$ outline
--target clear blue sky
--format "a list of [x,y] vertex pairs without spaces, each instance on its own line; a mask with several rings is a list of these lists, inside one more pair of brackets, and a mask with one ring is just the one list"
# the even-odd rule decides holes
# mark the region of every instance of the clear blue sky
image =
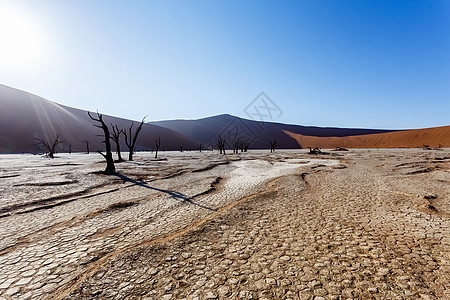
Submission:
[[[0,83],[24,90],[62,104],[132,119],[140,119],[147,114],[149,120],[184,118],[198,118],[225,113],[245,117],[244,108],[263,90],[284,113],[273,121],[306,125],[373,128],[421,128],[450,124],[450,0],[407,1],[321,0],[299,1],[53,1],[0,1],[0,11],[13,10],[17,16],[26,16],[28,22],[39,31],[37,44],[46,42],[32,68],[0,68]],[[17,50],[11,49],[4,55],[16,55]]]

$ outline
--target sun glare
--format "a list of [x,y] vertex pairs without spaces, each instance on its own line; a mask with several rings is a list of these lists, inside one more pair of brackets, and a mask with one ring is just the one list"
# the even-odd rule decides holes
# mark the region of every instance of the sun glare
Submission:
[[0,5],[0,67],[5,71],[16,73],[27,73],[34,72],[43,66],[48,56],[47,51],[48,46],[46,42],[45,36],[39,26],[38,22],[36,22],[29,16],[17,9],[4,5]]

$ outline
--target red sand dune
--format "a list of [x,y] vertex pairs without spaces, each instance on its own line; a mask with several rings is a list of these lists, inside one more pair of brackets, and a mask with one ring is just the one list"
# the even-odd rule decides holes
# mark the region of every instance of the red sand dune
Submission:
[[[161,150],[177,150],[181,144],[186,149],[195,149],[201,144],[205,147],[214,147],[218,134],[226,139],[228,149],[232,149],[232,142],[238,138],[250,142],[250,149],[268,149],[270,140],[278,140],[277,149],[289,149],[313,147],[328,148],[340,147],[353,148],[419,147],[424,144],[434,147],[441,145],[445,147],[450,147],[450,126],[402,131],[319,127],[277,123],[249,120],[225,114],[196,120],[172,120],[153,122],[144,125],[137,141],[137,150],[148,150],[154,148],[156,138],[161,137]],[[69,146],[75,151],[84,151],[85,147],[82,141],[91,140],[91,150],[103,149],[102,138],[96,135],[101,134],[101,130],[93,126],[93,122],[88,116],[86,111],[61,105],[29,93],[8,87],[0,84],[0,153],[40,152],[44,149],[37,147],[35,138],[41,138],[52,141],[58,132],[64,142],[57,151],[67,151]],[[132,121],[137,128],[138,122],[105,115],[105,123],[114,124],[122,128],[128,128]],[[144,107],[136,107],[143,112],[148,109]],[[125,150],[123,141],[120,146]]]
[[297,141],[286,133],[286,131],[297,134],[322,137],[363,135],[390,132],[395,130],[362,129],[354,128],[338,128],[307,126],[250,120],[226,114],[221,115],[194,120],[171,120],[152,122],[152,124],[168,128],[177,131],[194,140],[206,146],[214,146],[219,134],[226,139],[227,149],[232,149],[232,144],[236,137],[236,133],[239,132],[239,137],[250,142],[250,149],[268,149],[270,140],[277,140],[277,149],[299,149]]
[[299,145],[303,148],[311,147],[328,148],[342,147],[347,148],[394,148],[405,147],[409,148],[420,147],[425,144],[431,147],[436,147],[440,146],[445,148],[450,147],[450,126],[444,126],[431,128],[400,131],[385,133],[339,137],[324,137],[308,136],[294,133],[284,130],[284,132],[296,140]]

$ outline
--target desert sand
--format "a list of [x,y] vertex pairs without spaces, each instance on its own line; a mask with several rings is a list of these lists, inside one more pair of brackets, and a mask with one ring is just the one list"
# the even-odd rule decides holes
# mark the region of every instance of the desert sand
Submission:
[[311,147],[330,148],[340,147],[353,148],[393,148],[402,147],[415,148],[427,145],[432,148],[437,147],[450,147],[450,126],[449,126],[409,130],[384,133],[338,137],[334,136],[326,137],[308,136],[294,133],[285,130],[284,132],[296,140],[299,145],[303,148]]
[[285,299],[446,299],[450,298],[450,150],[390,149],[365,149],[318,156],[308,155],[305,150],[252,151],[236,155],[220,155],[216,152],[162,152],[158,161],[149,153],[137,153],[134,161],[117,164],[118,176],[105,176],[97,173],[105,167],[99,154],[59,154],[54,160],[35,155],[0,155],[0,235],[0,298],[11,299]]

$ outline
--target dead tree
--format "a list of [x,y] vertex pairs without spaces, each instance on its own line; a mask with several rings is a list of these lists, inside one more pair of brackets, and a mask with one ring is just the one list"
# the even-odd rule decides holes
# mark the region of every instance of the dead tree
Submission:
[[225,151],[225,139],[223,138],[219,135],[217,140],[217,144],[216,144],[220,152],[220,154],[226,154]]
[[333,150],[331,151],[350,151],[348,149],[340,147],[337,147]]
[[116,150],[118,158],[117,162],[122,162],[123,160],[122,156],[121,158],[120,140],[120,135],[125,133],[123,129],[119,129],[117,125],[115,125],[111,124],[112,130],[113,131],[111,137],[111,139],[115,142],[116,146]]
[[241,138],[239,137],[235,139],[233,143],[233,154],[238,154],[239,150],[240,147],[241,149],[241,143],[242,145]]
[[309,150],[309,154],[322,154],[322,150],[321,152],[320,148],[316,147],[315,148],[307,147],[311,150]]
[[61,135],[57,133],[53,143],[49,143],[49,142],[43,139],[35,138],[35,140],[36,140],[46,148],[48,152],[47,151],[47,156],[51,158],[54,158],[54,154],[56,150],[57,145],[58,145],[64,142],[59,140],[60,136]]
[[104,154],[100,151],[98,151],[105,159],[107,164],[105,169],[104,174],[109,175],[115,174],[115,168],[114,161],[112,156],[110,138],[110,133],[108,127],[103,120],[103,116],[97,112],[97,118],[94,117],[88,112],[89,117],[94,121],[100,123],[100,125],[94,125],[94,126],[102,129],[104,134],[104,139],[106,154]]
[[128,130],[128,134],[126,130],[123,132],[125,136],[125,142],[129,150],[129,161],[132,161],[134,150],[135,152],[135,147],[137,138],[139,133],[141,130],[144,123],[146,117],[144,117],[141,122],[134,134],[132,134],[132,129],[134,124],[132,121],[131,125]]
[[247,152],[250,144],[251,143],[247,141],[243,141],[241,147],[242,145],[241,152]]
[[81,141],[86,144],[86,154],[89,154],[90,152],[90,147],[89,149],[90,141],[88,140],[83,140],[85,141]]
[[155,149],[156,147],[155,156],[155,160],[157,157],[158,151],[160,147],[161,143],[160,141],[160,137],[157,138],[159,139],[155,139]]
[[277,144],[277,140],[272,140],[274,141],[269,141],[270,145],[270,149],[271,153],[274,152]]

